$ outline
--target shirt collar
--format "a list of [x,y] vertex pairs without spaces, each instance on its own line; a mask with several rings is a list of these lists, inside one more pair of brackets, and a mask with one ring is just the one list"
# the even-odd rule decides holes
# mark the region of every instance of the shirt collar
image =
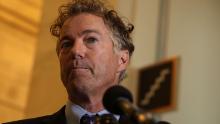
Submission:
[[[106,110],[105,109],[96,113],[89,112],[80,106],[75,104],[70,101],[69,100],[66,104],[65,113],[67,121],[67,124],[79,124],[80,120],[81,117],[86,114],[90,115],[94,115],[97,114],[101,115],[109,113],[111,113]],[[119,116],[115,115],[116,118],[119,119]]]

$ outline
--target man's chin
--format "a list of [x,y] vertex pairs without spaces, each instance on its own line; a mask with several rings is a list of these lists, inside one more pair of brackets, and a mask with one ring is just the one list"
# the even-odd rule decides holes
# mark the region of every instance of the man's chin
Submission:
[[91,90],[94,86],[95,83],[90,81],[91,80],[85,80],[85,78],[81,77],[83,78],[78,78],[71,81],[72,82],[68,84],[68,89],[70,89],[82,92],[87,92]]

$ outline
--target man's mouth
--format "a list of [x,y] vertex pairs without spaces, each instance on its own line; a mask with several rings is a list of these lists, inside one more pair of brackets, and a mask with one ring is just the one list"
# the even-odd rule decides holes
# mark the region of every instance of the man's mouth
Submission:
[[72,66],[72,70],[75,71],[82,71],[80,70],[84,71],[88,71],[89,70],[93,75],[94,73],[93,69],[89,66],[89,65],[82,61],[81,62],[79,61],[73,61]]
[[73,66],[72,71],[88,71],[88,70],[93,74],[94,74],[93,70],[91,68],[85,67],[74,67]]
[[91,70],[89,68],[85,67],[73,67],[72,70]]

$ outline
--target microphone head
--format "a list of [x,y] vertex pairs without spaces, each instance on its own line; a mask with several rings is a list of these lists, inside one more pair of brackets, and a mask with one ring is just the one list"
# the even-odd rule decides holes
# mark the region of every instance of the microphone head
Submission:
[[116,114],[120,114],[120,110],[118,108],[118,103],[119,99],[121,99],[122,98],[127,100],[132,103],[133,101],[133,99],[131,93],[125,88],[119,85],[114,85],[116,86],[113,86],[106,90],[106,91],[103,97],[103,104],[106,109],[110,112]]

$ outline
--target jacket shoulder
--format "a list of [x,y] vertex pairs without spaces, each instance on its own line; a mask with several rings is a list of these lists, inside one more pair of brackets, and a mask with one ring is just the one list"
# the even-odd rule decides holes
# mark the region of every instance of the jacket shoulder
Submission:
[[63,107],[57,112],[51,115],[48,115],[40,117],[33,118],[21,120],[15,121],[4,123],[2,124],[62,124],[60,123],[64,124],[66,123],[65,110],[65,106]]
[[44,120],[46,120],[52,117],[49,116],[51,115],[49,115],[45,116],[39,117],[27,119],[15,121],[3,123],[4,124],[44,124]]

